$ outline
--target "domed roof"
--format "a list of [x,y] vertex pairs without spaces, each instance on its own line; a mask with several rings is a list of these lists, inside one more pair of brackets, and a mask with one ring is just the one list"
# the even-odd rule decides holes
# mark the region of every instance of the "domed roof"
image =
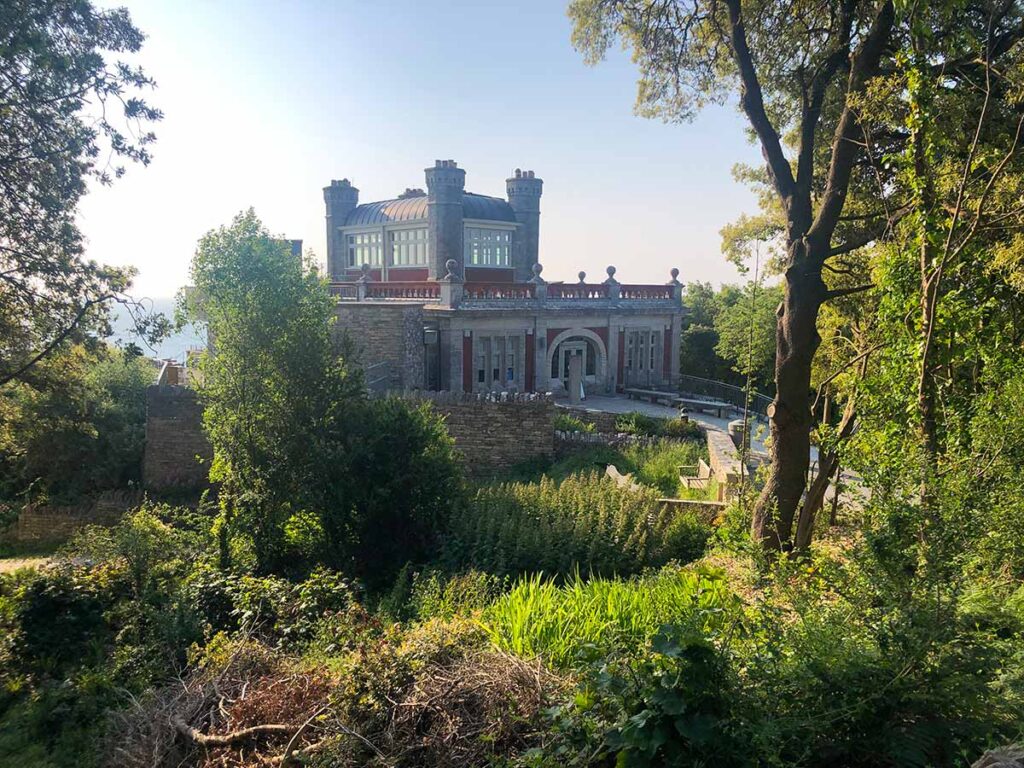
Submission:
[[[427,220],[427,196],[421,195],[375,202],[359,205],[350,212],[346,218],[344,226],[363,226],[399,222]],[[475,219],[516,223],[515,213],[505,199],[463,192],[463,215],[465,219]]]

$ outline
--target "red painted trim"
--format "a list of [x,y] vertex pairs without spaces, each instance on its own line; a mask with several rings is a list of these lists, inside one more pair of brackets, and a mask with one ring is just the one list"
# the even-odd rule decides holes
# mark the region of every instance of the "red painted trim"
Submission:
[[606,353],[608,348],[608,329],[606,325],[602,327],[598,327],[588,328],[586,329],[594,333],[601,339],[605,347]]
[[462,361],[463,365],[463,392],[472,392],[473,388],[473,370],[472,347],[472,336],[463,335],[463,357]]
[[514,270],[506,268],[484,267],[470,267],[468,266],[464,268],[464,278],[466,282],[483,282],[487,283],[508,282],[514,282]]
[[424,267],[401,267],[391,266],[388,270],[388,281],[409,282],[428,281],[428,270]]
[[525,376],[524,387],[527,391],[532,392],[536,391],[535,373],[534,369],[535,363],[535,338],[533,333],[527,333],[525,337]]

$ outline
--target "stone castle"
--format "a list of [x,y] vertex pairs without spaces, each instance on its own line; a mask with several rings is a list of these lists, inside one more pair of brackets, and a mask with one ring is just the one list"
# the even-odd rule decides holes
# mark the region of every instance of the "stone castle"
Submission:
[[676,389],[682,306],[678,270],[672,269],[670,283],[653,285],[620,284],[611,265],[601,282],[589,282],[581,271],[576,282],[546,281],[538,254],[542,180],[531,171],[516,170],[506,181],[507,200],[465,191],[466,172],[451,160],[439,160],[425,171],[426,190],[410,188],[394,199],[359,204],[359,191],[347,179],[333,181],[325,188],[328,264],[340,327],[349,333],[370,382],[380,387],[463,392],[565,392],[572,371],[588,394],[613,394],[627,387]]

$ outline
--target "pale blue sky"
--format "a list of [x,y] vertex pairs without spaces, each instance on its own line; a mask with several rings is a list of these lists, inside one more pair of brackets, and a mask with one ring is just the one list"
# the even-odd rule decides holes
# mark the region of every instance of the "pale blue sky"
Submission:
[[760,163],[759,153],[747,143],[735,105],[705,111],[691,124],[669,125],[634,117],[635,69],[621,52],[596,68],[587,67],[570,45],[570,26],[562,0],[494,2],[392,0],[263,2],[176,0],[100,1],[127,6],[148,39],[139,60],[159,84],[150,101],[165,111],[149,168],[133,167],[123,179],[86,197],[80,216],[92,259],[138,266],[137,293],[154,297],[170,296],[186,281],[188,263],[199,236],[252,205],[272,231],[302,240],[324,258],[323,187],[333,178],[351,178],[365,201],[394,197],[407,187],[424,186],[423,169],[437,159],[455,159],[467,172],[467,190],[504,196],[504,180],[514,168],[532,169],[546,182],[542,202],[540,258],[549,279],[573,279],[580,268],[595,278],[613,263],[622,282],[666,281],[670,267],[679,266],[682,280],[736,280],[736,273],[721,256],[718,230],[741,213],[756,210],[753,195],[730,176],[736,161]]

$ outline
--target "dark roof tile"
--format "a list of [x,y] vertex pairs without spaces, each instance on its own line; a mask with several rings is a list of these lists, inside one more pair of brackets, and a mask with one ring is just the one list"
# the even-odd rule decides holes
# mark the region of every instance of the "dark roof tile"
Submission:
[[[367,203],[358,206],[350,212],[345,221],[344,226],[363,226],[388,223],[423,220],[427,220],[427,196],[418,196]],[[463,193],[463,218],[508,222],[512,223],[516,221],[514,212],[508,202],[499,198],[470,193]]]

